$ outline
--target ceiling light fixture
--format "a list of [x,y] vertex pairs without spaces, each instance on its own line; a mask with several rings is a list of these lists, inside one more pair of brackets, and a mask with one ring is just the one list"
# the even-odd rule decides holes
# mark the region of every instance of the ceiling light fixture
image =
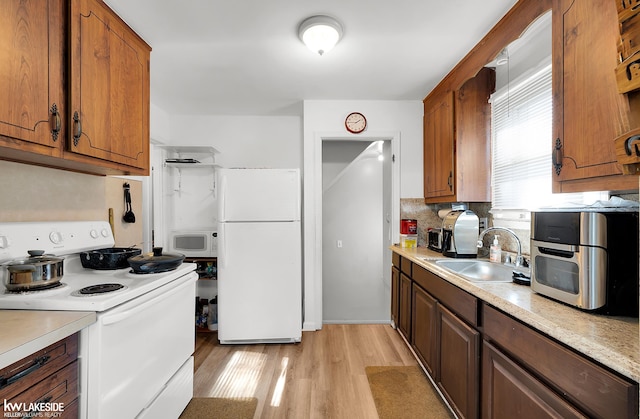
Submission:
[[322,55],[333,48],[341,38],[343,33],[342,25],[335,19],[329,16],[323,15],[317,15],[305,19],[300,25],[298,31],[299,37],[306,46],[312,51]]

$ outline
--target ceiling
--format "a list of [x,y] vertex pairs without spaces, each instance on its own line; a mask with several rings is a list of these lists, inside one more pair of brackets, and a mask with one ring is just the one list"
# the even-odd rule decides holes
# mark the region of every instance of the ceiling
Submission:
[[[169,114],[220,115],[302,115],[302,100],[422,100],[513,5],[517,0],[470,1],[466,0],[268,0],[105,0],[151,47],[151,102]],[[334,49],[320,56],[307,49],[297,37],[297,28],[301,21],[316,14],[326,14],[337,18],[345,28],[343,38]]]

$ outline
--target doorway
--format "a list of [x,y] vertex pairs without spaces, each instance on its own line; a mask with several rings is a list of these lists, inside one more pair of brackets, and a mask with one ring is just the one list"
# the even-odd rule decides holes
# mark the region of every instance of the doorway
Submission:
[[390,258],[392,207],[392,162],[391,139],[369,139],[360,140],[334,139],[322,142],[322,303],[323,323],[385,323],[389,321],[390,305]]

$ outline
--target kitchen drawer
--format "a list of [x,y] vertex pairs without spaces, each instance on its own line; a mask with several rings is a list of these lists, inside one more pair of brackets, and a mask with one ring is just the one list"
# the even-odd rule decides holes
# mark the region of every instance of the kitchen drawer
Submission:
[[405,274],[410,278],[412,277],[413,264],[409,259],[402,257],[400,257],[400,271]]
[[0,370],[0,400],[11,399],[45,378],[55,372],[77,359],[78,351],[78,334],[74,334],[26,357],[19,361]]
[[400,266],[401,256],[398,254],[394,252],[392,252],[392,265],[398,268],[399,270]]
[[477,298],[418,265],[414,265],[413,274],[413,280],[424,289],[436,298],[442,304],[473,326],[478,326],[478,302]]
[[[78,360],[61,369],[37,383],[27,390],[7,401],[7,403],[23,404],[20,410],[23,414],[27,413],[26,417],[54,417],[53,413],[62,413],[58,418],[77,418],[78,376]],[[32,403],[36,404],[43,403],[53,403],[60,404],[60,409],[54,410],[50,408],[47,412],[46,405],[39,413],[29,405]]]
[[487,305],[483,305],[483,320],[485,339],[489,339],[496,345],[503,349],[512,358],[521,362],[529,370],[590,416],[606,418],[623,418],[638,417],[638,385],[614,374],[597,365],[579,354],[563,346],[531,328]]

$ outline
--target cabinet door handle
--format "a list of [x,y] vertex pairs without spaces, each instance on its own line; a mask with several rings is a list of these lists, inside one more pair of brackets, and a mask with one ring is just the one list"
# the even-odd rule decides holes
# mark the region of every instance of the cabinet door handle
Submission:
[[51,114],[53,118],[52,121],[51,135],[54,142],[56,142],[61,129],[61,121],[60,114],[58,110],[57,105],[56,103],[53,103],[50,109]]
[[82,134],[82,126],[79,115],[77,111],[75,111],[73,117],[74,132],[73,137],[74,146],[77,146],[79,142],[80,137]]
[[638,146],[638,143],[640,143],[640,135],[636,135],[630,137],[624,142],[625,152],[628,156],[632,156],[634,152],[632,149],[632,145],[634,145],[635,152],[636,157],[640,157],[640,150]]
[[16,374],[7,378],[0,377],[0,389],[4,388],[37,370],[48,362],[51,356],[45,355],[35,358],[31,366]]
[[447,182],[448,186],[451,192],[453,190],[452,177],[452,171],[450,171]]
[[556,175],[559,175],[561,171],[563,165],[562,162],[563,159],[562,144],[561,140],[557,137],[554,149],[552,155],[552,160]]

